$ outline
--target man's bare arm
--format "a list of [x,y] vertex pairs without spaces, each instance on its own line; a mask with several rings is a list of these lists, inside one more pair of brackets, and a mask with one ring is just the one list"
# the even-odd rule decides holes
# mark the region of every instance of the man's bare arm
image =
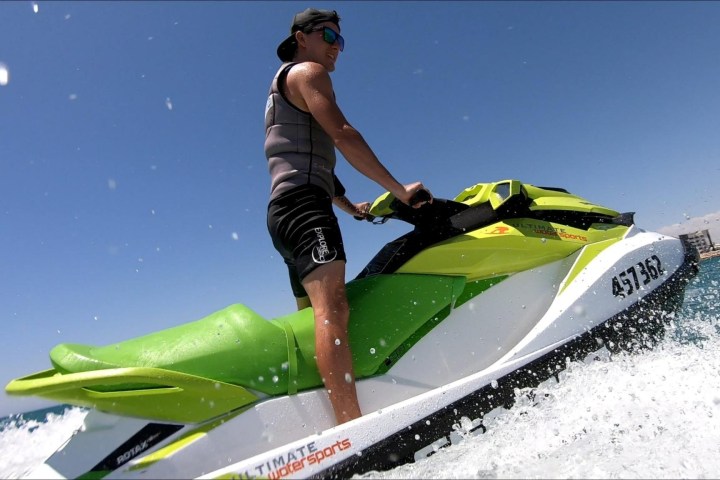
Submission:
[[419,182],[406,186],[399,183],[382,164],[359,132],[353,127],[349,123],[335,101],[331,80],[327,71],[322,65],[312,62],[305,62],[298,65],[291,70],[287,78],[288,93],[293,103],[302,108],[306,108],[333,140],[336,147],[354,168],[389,191],[404,203],[408,203],[413,194],[424,187]]
[[368,202],[357,203],[357,204],[351,202],[347,197],[343,195],[344,196],[335,196],[332,202],[342,210],[351,215],[355,217],[365,218],[367,215],[370,207],[370,203]]

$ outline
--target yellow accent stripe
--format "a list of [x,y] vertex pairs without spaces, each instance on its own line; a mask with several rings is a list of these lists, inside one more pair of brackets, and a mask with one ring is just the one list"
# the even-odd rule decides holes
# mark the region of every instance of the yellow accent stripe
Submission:
[[175,452],[180,450],[186,446],[205,436],[207,432],[194,432],[166,446],[151,454],[146,456],[136,464],[130,467],[129,470],[132,471],[146,468],[155,463],[169,456]]
[[596,258],[600,253],[613,244],[621,240],[623,238],[614,238],[585,246],[582,251],[565,280],[558,293],[562,293],[568,285],[572,283],[575,278],[588,266],[590,262]]
[[155,463],[166,458],[196,441],[206,436],[207,432],[231,419],[248,409],[243,407],[243,409],[231,415],[202,426],[187,433],[172,443],[144,457],[135,464],[131,466],[128,470],[133,471],[146,468]]

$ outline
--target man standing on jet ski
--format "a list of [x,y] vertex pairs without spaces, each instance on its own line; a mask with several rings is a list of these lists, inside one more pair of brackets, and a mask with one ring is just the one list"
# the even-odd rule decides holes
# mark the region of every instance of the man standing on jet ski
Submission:
[[390,192],[403,203],[410,204],[412,197],[425,188],[421,182],[401,185],[380,162],[360,133],[350,125],[336,103],[329,73],[335,70],[335,64],[345,44],[339,26],[340,19],[336,11],[309,9],[294,15],[289,36],[278,46],[277,55],[283,63],[272,82],[265,110],[266,141],[264,146],[271,178],[271,191],[268,209],[268,228],[274,245],[288,266],[291,284],[299,309],[312,305],[314,311],[317,365],[328,393],[338,424],[361,416],[356,390],[348,334],[349,309],[345,289],[345,255],[340,229],[332,207],[333,203],[343,210],[359,218],[367,215],[368,203],[353,204],[345,196],[345,189],[334,174],[336,147],[354,168]]

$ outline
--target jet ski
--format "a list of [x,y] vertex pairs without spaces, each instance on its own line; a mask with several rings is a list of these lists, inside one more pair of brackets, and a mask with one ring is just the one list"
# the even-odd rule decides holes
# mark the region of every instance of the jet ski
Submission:
[[347,477],[357,473],[384,470],[427,457],[439,449],[484,430],[483,416],[497,407],[510,408],[519,389],[531,388],[561,372],[568,363],[606,347],[610,352],[643,350],[657,344],[682,301],[686,284],[698,272],[697,250],[676,238],[638,229],[631,213],[620,213],[558,188],[544,188],[514,180],[474,184],[452,199],[438,199],[417,209],[405,206],[387,193],[375,200],[370,211],[374,224],[397,218],[413,226],[413,230],[384,246],[346,287],[351,311],[349,333],[362,417],[338,426],[314,360],[314,322],[311,308],[267,320],[243,304],[231,305],[200,320],[106,346],[60,344],[49,353],[52,368],[10,382],[5,388],[10,395],[33,395],[91,409],[80,428],[62,447],[27,476],[31,478],[270,478]]

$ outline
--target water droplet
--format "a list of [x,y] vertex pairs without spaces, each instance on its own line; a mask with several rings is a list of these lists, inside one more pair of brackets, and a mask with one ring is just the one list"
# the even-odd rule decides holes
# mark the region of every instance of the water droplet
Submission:
[[375,348],[370,348],[370,352],[371,354],[375,354],[376,352]]
[[335,340],[335,345],[337,345],[337,346],[341,345],[341,340],[337,338]]
[[465,432],[469,432],[471,431],[473,427],[472,420],[466,416],[462,416],[460,420],[460,426]]
[[0,86],[4,86],[8,84],[9,82],[10,77],[8,68],[2,63],[0,63]]
[[345,375],[345,379],[346,383],[352,383],[352,377],[350,373],[346,373]]

